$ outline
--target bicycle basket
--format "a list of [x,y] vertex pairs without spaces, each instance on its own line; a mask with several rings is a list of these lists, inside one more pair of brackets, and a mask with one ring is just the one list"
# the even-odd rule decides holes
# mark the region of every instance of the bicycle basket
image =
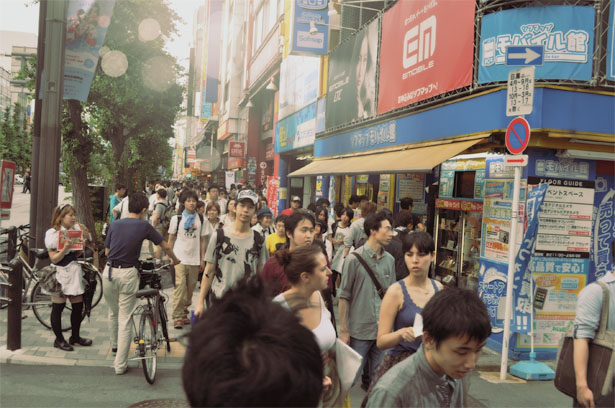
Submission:
[[154,272],[146,271],[148,270],[144,270],[140,272],[140,277],[139,290],[143,289],[147,286],[154,289],[161,289],[160,279],[160,275]]

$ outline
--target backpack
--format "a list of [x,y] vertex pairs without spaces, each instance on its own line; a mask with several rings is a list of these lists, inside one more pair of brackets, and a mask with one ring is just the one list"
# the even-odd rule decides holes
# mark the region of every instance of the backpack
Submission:
[[[183,210],[182,213],[177,214],[177,225],[175,233],[176,236],[178,233],[179,227],[182,217]],[[201,223],[199,234],[200,237],[202,230],[204,223],[204,216],[201,214],[197,212],[197,214]]]
[[[222,256],[222,248],[224,241],[225,236],[223,228],[218,228],[216,231],[216,245],[214,251],[216,262],[216,267],[215,276],[220,283],[222,280],[222,272],[220,268],[220,260]],[[264,240],[263,236],[258,232],[252,229],[253,235],[253,247],[247,251],[255,256],[260,256]],[[248,271],[251,272],[256,272],[254,271]]]
[[164,208],[163,214],[162,214],[160,219],[159,222],[161,224],[164,231],[168,231],[168,229],[170,225],[171,218],[175,215],[174,207],[170,205],[167,205],[161,202],[160,203],[156,203],[156,205],[162,205]]

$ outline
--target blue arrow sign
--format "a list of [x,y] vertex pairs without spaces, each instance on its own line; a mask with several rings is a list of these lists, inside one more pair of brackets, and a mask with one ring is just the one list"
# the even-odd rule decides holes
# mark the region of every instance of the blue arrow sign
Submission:
[[506,66],[542,66],[544,58],[544,45],[527,45],[525,46],[508,46],[506,50]]

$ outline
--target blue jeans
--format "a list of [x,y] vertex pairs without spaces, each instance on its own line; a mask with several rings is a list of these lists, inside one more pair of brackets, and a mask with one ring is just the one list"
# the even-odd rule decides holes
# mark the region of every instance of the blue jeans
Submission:
[[350,340],[350,347],[359,353],[363,358],[360,369],[359,369],[355,383],[363,371],[364,367],[366,363],[369,371],[369,377],[367,378],[363,377],[363,384],[368,386],[374,377],[376,370],[384,355],[384,352],[377,347],[376,340],[362,340],[351,337]]

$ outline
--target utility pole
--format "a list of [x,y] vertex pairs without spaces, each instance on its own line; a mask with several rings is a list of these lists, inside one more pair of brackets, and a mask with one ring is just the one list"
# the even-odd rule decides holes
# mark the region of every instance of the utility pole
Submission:
[[41,88],[43,97],[41,113],[40,140],[38,152],[38,168],[34,179],[37,190],[36,202],[31,203],[36,206],[35,227],[34,235],[36,239],[36,245],[42,247],[46,230],[50,224],[52,212],[58,201],[58,187],[61,138],[61,119],[63,91],[64,56],[66,32],[66,18],[67,0],[46,1],[46,9],[45,32],[38,35],[45,35],[44,74],[41,83]]

